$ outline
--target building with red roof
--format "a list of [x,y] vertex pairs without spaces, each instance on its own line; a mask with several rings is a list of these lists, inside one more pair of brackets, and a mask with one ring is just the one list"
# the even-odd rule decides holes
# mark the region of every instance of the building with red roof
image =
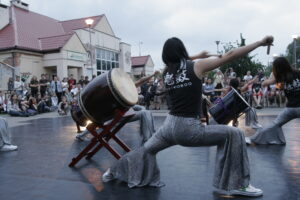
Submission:
[[[58,75],[61,79],[72,74],[78,79],[81,75],[92,77],[92,75],[97,75],[116,67],[120,67],[130,74],[131,70],[131,64],[130,60],[131,50],[131,46],[121,41],[121,39],[115,35],[105,15],[101,15],[63,21],[61,21],[33,12],[29,10],[29,5],[19,0],[12,0],[10,6],[5,5],[0,3],[0,61],[8,64],[14,67],[17,75],[28,74],[40,77],[41,74]],[[88,18],[93,19],[93,24],[89,27],[84,21]]]
[[141,78],[141,77],[150,75],[154,73],[154,63],[150,55],[145,55],[147,56],[141,56],[131,57],[132,69],[131,69],[132,74],[136,79]]

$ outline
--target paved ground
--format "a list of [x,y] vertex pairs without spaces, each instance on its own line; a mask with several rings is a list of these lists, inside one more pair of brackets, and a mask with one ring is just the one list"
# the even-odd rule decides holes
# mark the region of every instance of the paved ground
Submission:
[[[0,200],[51,200],[70,199],[74,200],[81,199],[89,200],[96,199],[155,199],[171,200],[184,199],[212,199],[217,200],[231,198],[217,195],[213,193],[212,182],[216,147],[204,147],[190,148],[175,146],[160,152],[157,157],[161,173],[161,179],[166,183],[165,187],[159,189],[151,187],[130,189],[122,182],[102,183],[100,178],[103,172],[116,161],[107,151],[103,149],[95,155],[91,161],[81,160],[74,169],[67,167],[72,157],[77,155],[89,142],[78,142],[74,140],[76,129],[72,120],[69,116],[65,117],[58,117],[56,113],[49,113],[38,116],[27,118],[7,118],[12,129],[13,140],[19,147],[19,151],[13,152],[0,153]],[[256,199],[284,200],[282,199],[295,200],[300,199],[300,120],[296,119],[283,127],[287,141],[287,146],[252,146],[248,147],[249,158],[251,163],[252,181],[253,185],[261,187],[264,191],[264,196]],[[138,133],[139,125],[135,123],[129,123],[118,135],[133,149],[139,147],[140,141]],[[258,111],[260,123],[266,125],[274,119],[281,109],[265,109]],[[156,126],[159,127],[163,123],[166,113],[162,111],[154,112]],[[251,199],[239,197],[234,199]]]

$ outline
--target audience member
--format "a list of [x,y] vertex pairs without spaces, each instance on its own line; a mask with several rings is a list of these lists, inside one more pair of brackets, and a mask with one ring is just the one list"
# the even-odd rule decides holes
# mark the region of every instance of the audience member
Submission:
[[52,93],[54,93],[57,98],[58,102],[58,104],[61,100],[63,90],[62,85],[62,84],[59,80],[57,76],[54,76],[54,78],[50,85],[51,87]]
[[33,97],[37,97],[38,90],[39,84],[39,83],[36,76],[33,76],[31,80],[29,85],[31,93],[31,94]]
[[48,81],[43,73],[41,76],[41,79],[39,81],[40,91],[41,97],[44,97],[46,93],[48,84],[47,85]]
[[68,88],[70,92],[72,88],[74,88],[72,87],[76,85],[76,81],[73,77],[73,74],[71,74],[69,78],[68,83],[69,88]]
[[70,108],[70,107],[66,99],[67,98],[63,96],[62,99],[63,100],[59,103],[58,107],[58,111],[59,115],[67,115]]

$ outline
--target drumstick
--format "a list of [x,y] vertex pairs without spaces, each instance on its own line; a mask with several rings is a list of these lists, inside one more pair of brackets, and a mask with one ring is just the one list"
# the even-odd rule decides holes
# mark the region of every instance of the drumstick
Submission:
[[269,55],[270,51],[270,49],[271,45],[268,45],[267,48],[267,55]]

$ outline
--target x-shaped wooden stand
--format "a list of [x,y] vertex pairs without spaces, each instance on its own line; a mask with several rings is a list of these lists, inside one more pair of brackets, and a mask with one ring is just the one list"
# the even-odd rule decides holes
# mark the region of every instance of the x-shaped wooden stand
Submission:
[[[132,112],[121,111],[117,111],[116,114],[115,118],[111,121],[107,123],[100,125],[101,124],[92,123],[87,126],[87,130],[94,136],[88,146],[83,149],[77,157],[74,157],[69,165],[69,167],[71,167],[75,166],[77,162],[79,162],[82,158],[86,156],[86,159],[90,159],[103,147],[105,147],[115,158],[119,159],[121,156],[118,152],[111,147],[109,143],[108,143],[110,139],[112,139],[123,148],[126,152],[130,151],[129,147],[119,138],[115,135],[135,114]],[[98,129],[100,128],[103,130],[99,133],[97,133],[96,129]]]

